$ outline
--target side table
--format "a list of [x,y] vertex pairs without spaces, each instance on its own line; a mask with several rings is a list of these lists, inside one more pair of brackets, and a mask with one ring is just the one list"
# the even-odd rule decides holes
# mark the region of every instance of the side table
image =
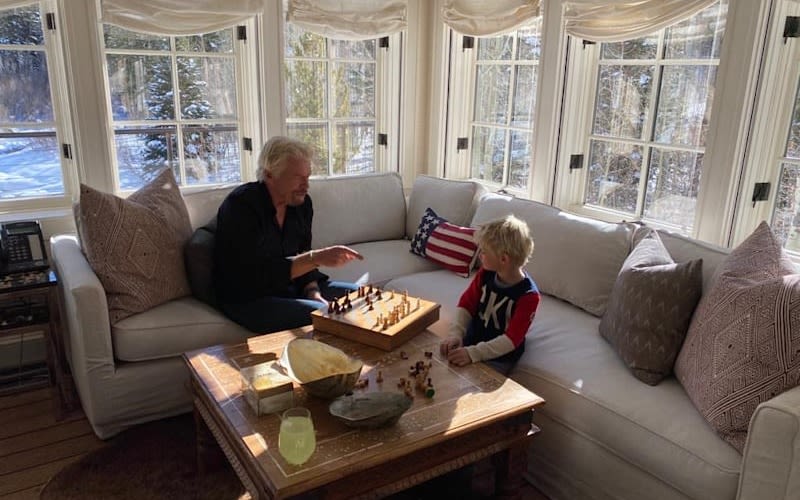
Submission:
[[0,308],[5,304],[12,304],[16,301],[31,306],[20,314],[13,314],[6,310],[4,315],[0,313],[0,337],[22,336],[26,333],[43,332],[46,349],[46,359],[49,375],[49,383],[54,389],[54,407],[56,418],[61,419],[69,412],[77,408],[77,400],[71,376],[68,372],[64,348],[64,338],[61,327],[60,316],[60,293],[55,273],[51,270],[43,270],[8,274],[0,277]]

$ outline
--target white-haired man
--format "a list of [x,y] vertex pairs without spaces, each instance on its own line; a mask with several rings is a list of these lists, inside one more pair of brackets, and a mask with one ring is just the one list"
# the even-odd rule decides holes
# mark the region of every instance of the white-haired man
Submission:
[[214,280],[218,303],[227,316],[253,332],[268,333],[311,324],[311,312],[348,291],[357,289],[354,284],[329,281],[328,276],[318,270],[319,266],[338,267],[356,259],[364,259],[359,253],[345,246],[333,246],[311,251],[313,207],[308,192],[313,152],[307,144],[287,137],[275,136],[265,144],[258,159],[257,181],[243,184],[232,191],[218,209],[214,257]]

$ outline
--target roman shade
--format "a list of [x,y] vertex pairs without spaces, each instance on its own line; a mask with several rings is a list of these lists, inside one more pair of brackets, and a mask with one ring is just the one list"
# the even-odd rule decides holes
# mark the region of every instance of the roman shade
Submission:
[[593,41],[620,41],[636,38],[653,32],[688,18],[712,4],[717,0],[562,0],[563,12],[566,24],[566,30],[569,35]]
[[442,16],[445,23],[454,30],[465,35],[480,36],[494,35],[514,29],[528,22],[539,15],[540,0],[495,0],[490,2],[483,0],[445,0],[442,10]]
[[332,38],[353,40],[378,38],[404,30],[407,26],[407,0],[288,0],[287,21],[292,23],[308,31]]
[[129,30],[164,35],[187,35],[207,33],[232,26],[262,12],[264,3],[260,0],[141,0],[137,1],[125,0],[101,0],[101,14],[103,22],[113,24]]

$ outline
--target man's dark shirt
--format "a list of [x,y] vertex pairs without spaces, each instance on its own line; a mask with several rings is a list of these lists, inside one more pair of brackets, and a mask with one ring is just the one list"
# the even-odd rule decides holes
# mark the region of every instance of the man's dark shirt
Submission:
[[311,246],[313,209],[310,197],[306,196],[302,206],[287,206],[283,227],[279,227],[275,216],[276,212],[266,185],[261,182],[250,182],[237,187],[225,199],[218,210],[214,257],[214,284],[219,304],[243,303],[265,296],[300,297],[304,286],[311,281],[327,279],[327,275],[315,270],[291,280],[291,257],[309,250]]

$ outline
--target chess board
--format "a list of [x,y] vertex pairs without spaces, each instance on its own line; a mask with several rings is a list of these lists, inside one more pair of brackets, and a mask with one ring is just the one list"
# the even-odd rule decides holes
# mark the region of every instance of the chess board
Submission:
[[[347,296],[338,300],[338,311],[331,308],[312,311],[312,324],[315,330],[339,336],[388,351],[393,350],[418,334],[439,319],[439,304],[417,297],[412,297],[403,292],[388,291],[370,287],[363,287],[358,291],[350,292]],[[393,318],[392,311],[400,311]]]

